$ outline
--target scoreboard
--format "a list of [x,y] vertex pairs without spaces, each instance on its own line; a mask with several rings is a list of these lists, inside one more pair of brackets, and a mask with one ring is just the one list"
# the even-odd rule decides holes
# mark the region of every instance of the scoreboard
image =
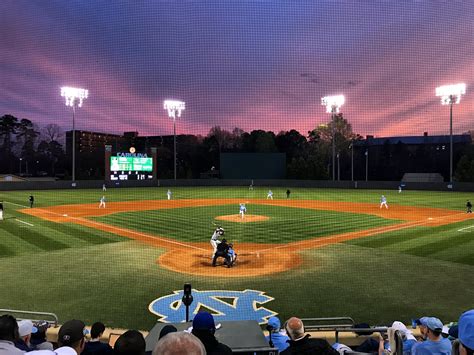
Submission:
[[147,180],[153,178],[153,159],[141,154],[122,154],[110,157],[110,169],[111,173],[110,177],[112,181],[135,180]]

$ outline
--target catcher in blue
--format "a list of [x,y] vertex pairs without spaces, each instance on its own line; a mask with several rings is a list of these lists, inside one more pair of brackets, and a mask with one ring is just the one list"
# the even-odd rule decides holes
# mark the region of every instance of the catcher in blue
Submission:
[[246,203],[240,203],[240,208],[239,213],[242,219],[243,219],[245,214],[247,210],[245,204]]
[[213,249],[213,251],[211,259],[214,259],[215,254],[217,250],[217,246],[219,245],[221,241],[219,239],[223,234],[224,236],[224,230],[221,226],[217,227],[211,237],[210,244],[212,245]]

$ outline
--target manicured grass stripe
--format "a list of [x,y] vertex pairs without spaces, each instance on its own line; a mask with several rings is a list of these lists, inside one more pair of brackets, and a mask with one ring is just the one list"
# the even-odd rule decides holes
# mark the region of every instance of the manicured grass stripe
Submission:
[[11,234],[22,240],[43,250],[55,250],[67,248],[68,246],[64,244],[46,236],[41,233],[37,232],[31,228],[20,228],[10,223],[4,225],[4,229]]
[[121,241],[125,240],[123,238],[116,236],[112,234],[73,224],[67,224],[49,223],[48,228],[67,237],[72,244],[75,238],[93,245],[112,243]]
[[455,238],[453,237],[446,237],[441,239],[434,237],[434,240],[432,242],[428,243],[405,250],[403,252],[411,255],[422,256],[424,257],[429,256],[443,250],[454,249],[460,248],[464,244],[471,242],[472,238],[469,234],[465,234]]
[[11,256],[12,256],[16,255],[15,251],[11,249],[5,245],[4,244],[0,244],[0,257]]
[[474,253],[471,253],[458,259],[456,261],[459,263],[470,265],[473,265],[474,267]]

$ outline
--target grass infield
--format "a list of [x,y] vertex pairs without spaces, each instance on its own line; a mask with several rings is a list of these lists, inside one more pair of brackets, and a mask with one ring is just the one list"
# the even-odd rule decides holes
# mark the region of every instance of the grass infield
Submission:
[[[436,227],[415,227],[301,251],[303,261],[300,266],[282,273],[252,278],[223,279],[180,274],[160,267],[157,260],[164,250],[106,232],[71,223],[57,224],[19,212],[27,203],[28,195],[34,194],[37,208],[66,204],[98,203],[102,190],[1,191],[0,200],[6,201],[5,220],[0,223],[0,304],[2,308],[25,309],[58,313],[60,319],[81,318],[89,324],[99,319],[110,326],[149,329],[157,318],[146,310],[151,301],[181,288],[184,282],[190,281],[198,290],[234,290],[255,289],[263,291],[276,299],[264,305],[285,319],[292,315],[303,317],[351,316],[358,322],[385,323],[396,319],[409,322],[411,318],[429,314],[439,317],[444,321],[455,320],[464,309],[472,308],[474,262],[474,221],[470,220]],[[245,242],[283,243],[400,223],[371,215],[343,212],[310,210],[276,206],[250,205],[249,213],[270,216],[268,221],[243,224],[221,221],[231,240]],[[102,222],[187,242],[208,242],[216,215],[238,214],[238,204],[119,213],[93,219]],[[467,193],[405,191],[399,195],[396,191],[315,189],[292,189],[291,199],[378,203],[381,194],[387,195],[390,208],[401,206],[435,207],[463,211],[466,199],[471,198]],[[264,199],[269,188],[257,187],[253,190],[237,188],[172,188],[174,199],[215,198]],[[165,200],[167,188],[139,188],[135,189],[109,189],[106,194],[107,201]],[[272,188],[275,199],[286,199],[285,188]]]

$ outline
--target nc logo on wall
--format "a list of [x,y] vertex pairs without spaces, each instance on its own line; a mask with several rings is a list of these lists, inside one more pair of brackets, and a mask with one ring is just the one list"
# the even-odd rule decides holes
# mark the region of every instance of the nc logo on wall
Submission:
[[[264,294],[264,292],[255,290],[233,291],[220,290],[206,291],[200,291],[192,289],[193,302],[189,309],[190,319],[193,319],[195,314],[202,310],[208,311],[213,315],[216,322],[221,321],[255,320],[261,324],[266,323],[269,317],[276,315],[277,313],[261,306],[261,305],[273,300],[274,298]],[[186,318],[185,313],[185,306],[182,302],[183,292],[182,290],[169,295],[161,297],[151,302],[149,306],[150,312],[159,316],[159,321],[169,323],[174,323],[185,322]]]

